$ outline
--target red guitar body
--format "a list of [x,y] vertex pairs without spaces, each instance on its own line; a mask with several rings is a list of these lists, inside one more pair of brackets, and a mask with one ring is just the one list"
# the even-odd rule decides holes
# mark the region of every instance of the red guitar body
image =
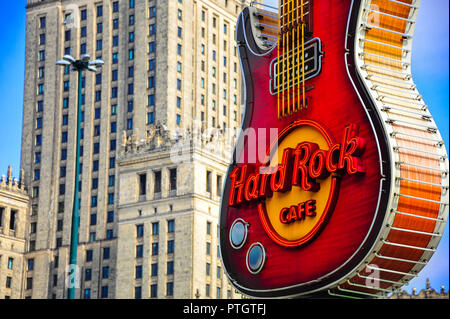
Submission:
[[[306,295],[319,294],[337,283],[358,266],[373,246],[375,235],[379,230],[385,214],[381,198],[389,192],[389,181],[384,178],[390,162],[384,160],[382,154],[390,154],[385,144],[381,122],[371,110],[371,103],[357,77],[352,59],[352,34],[358,27],[350,25],[359,9],[359,1],[343,0],[320,0],[313,3],[313,19],[312,38],[320,38],[323,54],[320,74],[306,82],[308,106],[280,119],[277,112],[277,94],[271,94],[271,62],[278,57],[277,47],[264,52],[255,42],[250,24],[250,11],[246,8],[239,18],[236,33],[240,58],[245,80],[246,99],[242,130],[250,129],[267,134],[257,134],[257,140],[269,140],[270,128],[278,128],[280,141],[293,128],[305,125],[314,127],[322,133],[330,149],[334,144],[347,145],[351,136],[357,137],[360,144],[358,152],[354,152],[358,172],[349,174],[349,168],[331,174],[333,193],[327,204],[328,211],[310,236],[298,241],[284,241],[262,217],[263,212],[257,209],[270,197],[259,198],[254,201],[238,203],[238,190],[231,177],[250,161],[248,154],[253,146],[246,137],[240,136],[243,148],[235,148],[234,160],[229,169],[224,188],[220,220],[221,252],[224,266],[233,284],[244,293],[257,297]],[[262,246],[264,253],[264,265],[256,271],[249,270],[248,259],[249,249],[255,242]],[[248,231],[244,242],[238,247],[232,245],[230,231],[233,224],[238,219],[247,222]],[[249,168],[256,169],[267,164],[257,159]],[[333,162],[336,166],[339,160],[335,158]]]

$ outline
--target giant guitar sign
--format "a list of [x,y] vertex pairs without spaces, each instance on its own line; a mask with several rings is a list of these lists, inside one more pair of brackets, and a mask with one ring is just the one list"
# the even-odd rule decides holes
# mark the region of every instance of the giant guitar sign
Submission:
[[[245,83],[246,101],[242,129],[226,179],[222,199],[220,219],[220,246],[223,263],[232,284],[245,294],[258,297],[272,297],[318,295],[333,295],[359,297],[380,297],[400,287],[416,276],[430,259],[440,240],[448,216],[448,162],[444,143],[428,109],[411,78],[410,53],[414,27],[420,0],[398,0],[340,1],[326,0],[280,0],[278,15],[257,5],[245,8],[238,19],[236,36]],[[278,137],[273,142],[268,133],[275,128]],[[266,145],[260,157],[253,156],[261,145]],[[252,140],[249,131],[256,132]]]

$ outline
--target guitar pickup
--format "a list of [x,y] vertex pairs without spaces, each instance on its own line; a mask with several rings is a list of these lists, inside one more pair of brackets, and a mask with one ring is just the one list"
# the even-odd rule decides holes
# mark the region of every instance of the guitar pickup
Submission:
[[[270,84],[271,94],[273,95],[303,83],[302,62],[302,46],[292,49],[288,54],[281,55],[273,60],[270,65]],[[304,57],[305,81],[306,81],[320,74],[322,67],[322,61],[323,55],[321,42],[319,38],[315,38],[305,43]]]

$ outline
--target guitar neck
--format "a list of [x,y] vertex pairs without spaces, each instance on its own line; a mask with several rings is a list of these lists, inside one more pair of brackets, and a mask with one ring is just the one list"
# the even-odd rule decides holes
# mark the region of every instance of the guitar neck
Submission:
[[279,0],[279,23],[280,35],[291,32],[304,23],[307,33],[311,33],[312,25],[312,0]]

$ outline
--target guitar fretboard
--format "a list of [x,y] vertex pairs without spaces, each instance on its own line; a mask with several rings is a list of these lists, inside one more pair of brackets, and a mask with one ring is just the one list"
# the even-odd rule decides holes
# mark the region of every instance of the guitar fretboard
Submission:
[[278,56],[280,61],[276,75],[275,81],[277,88],[277,110],[278,118],[282,118],[307,107],[307,103],[305,85],[306,78],[305,59],[305,37],[311,32],[312,20],[312,0],[279,0],[279,23]]

